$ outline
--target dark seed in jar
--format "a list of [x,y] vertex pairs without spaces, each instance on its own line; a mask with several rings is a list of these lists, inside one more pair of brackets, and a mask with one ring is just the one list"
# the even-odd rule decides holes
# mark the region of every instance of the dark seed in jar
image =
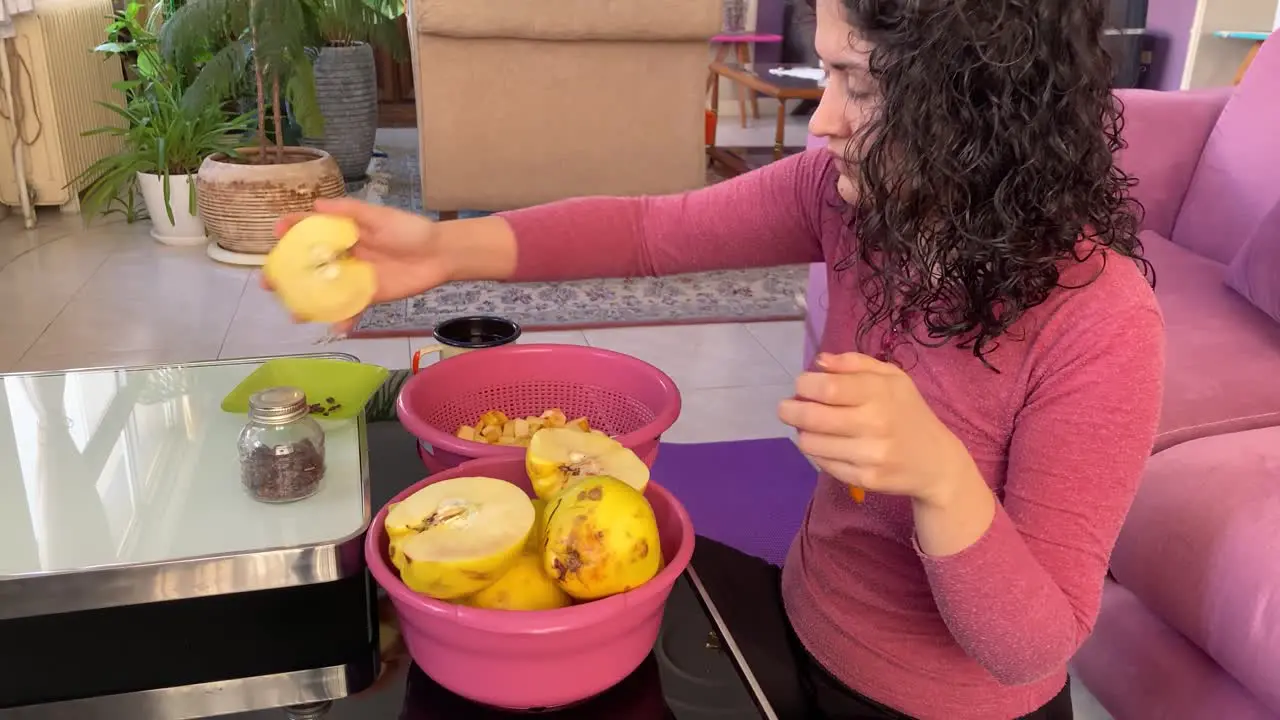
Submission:
[[310,440],[304,440],[282,447],[261,446],[254,448],[242,461],[242,474],[245,486],[256,499],[268,502],[281,502],[300,499],[312,494],[317,490],[325,471],[323,455]]

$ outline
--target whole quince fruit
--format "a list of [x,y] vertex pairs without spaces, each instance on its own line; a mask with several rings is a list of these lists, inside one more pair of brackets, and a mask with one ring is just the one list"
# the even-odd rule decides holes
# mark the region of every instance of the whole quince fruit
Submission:
[[653,510],[641,492],[628,484],[612,477],[599,476],[580,479],[547,503],[545,541],[542,557],[544,571],[569,595],[580,600],[598,599],[637,588],[654,577],[663,563],[658,528]]
[[466,604],[477,608],[528,611],[550,610],[568,606],[573,600],[544,572],[540,557],[534,553],[527,552],[522,554],[508,570],[494,583],[476,593],[467,600]]

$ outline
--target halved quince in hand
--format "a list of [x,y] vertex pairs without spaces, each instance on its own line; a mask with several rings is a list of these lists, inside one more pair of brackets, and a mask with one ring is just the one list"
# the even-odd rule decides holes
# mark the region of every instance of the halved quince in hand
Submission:
[[533,435],[526,453],[526,470],[535,493],[540,498],[549,499],[577,480],[586,477],[606,476],[613,477],[643,493],[650,477],[649,468],[636,454],[609,436],[583,432],[567,428],[543,428]]
[[441,600],[457,600],[495,583],[511,568],[524,550],[535,523],[535,508],[524,490],[506,481],[484,477],[462,477],[442,481],[423,488],[394,507],[387,517],[387,531],[408,532],[392,539],[393,562],[400,568],[402,580],[411,590]]
[[350,255],[349,251],[358,241],[358,228],[353,220],[341,216],[311,215],[290,228],[267,256],[263,270],[265,276],[282,303],[300,320],[332,324],[353,317],[370,305],[376,290],[376,275],[373,265]]

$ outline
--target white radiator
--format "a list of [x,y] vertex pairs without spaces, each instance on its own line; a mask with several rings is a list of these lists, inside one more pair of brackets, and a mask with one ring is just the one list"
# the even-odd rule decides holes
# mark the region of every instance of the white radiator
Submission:
[[[83,137],[82,132],[101,126],[124,123],[120,117],[95,103],[99,101],[120,103],[123,95],[111,85],[124,79],[119,60],[92,52],[94,47],[106,41],[105,29],[113,12],[112,0],[41,0],[35,4],[35,11],[13,16],[16,36],[8,41],[9,66],[19,106],[17,140],[23,148],[28,191],[36,205],[58,205],[78,210],[78,195],[83,186],[67,186],[97,159],[119,151],[119,139],[103,136]],[[15,141],[14,120],[0,117],[0,205],[21,206],[17,178],[11,150]]]

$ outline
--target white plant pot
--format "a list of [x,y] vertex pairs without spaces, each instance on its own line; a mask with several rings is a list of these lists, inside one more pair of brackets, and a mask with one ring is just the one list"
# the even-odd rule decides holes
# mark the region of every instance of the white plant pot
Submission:
[[190,204],[189,183],[195,183],[195,175],[170,175],[170,204],[173,214],[173,223],[170,222],[165,207],[162,176],[138,172],[137,179],[152,226],[150,234],[158,242],[173,246],[201,246],[208,243],[204,224],[198,212],[194,213],[189,212]]

